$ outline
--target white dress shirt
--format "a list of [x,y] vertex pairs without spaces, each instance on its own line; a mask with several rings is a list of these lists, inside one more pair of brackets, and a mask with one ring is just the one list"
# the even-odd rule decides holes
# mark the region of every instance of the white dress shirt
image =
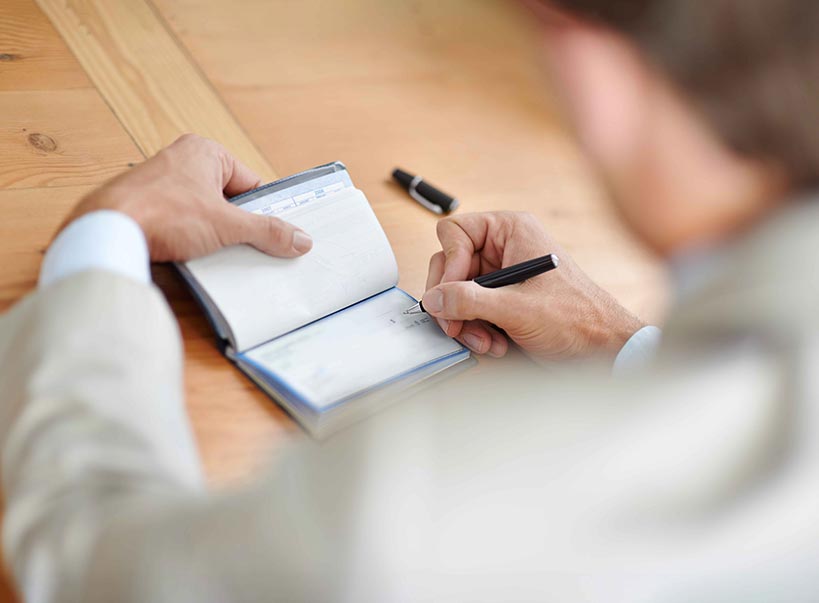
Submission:
[[111,210],[99,210],[83,216],[69,224],[58,236],[49,248],[45,256],[40,274],[39,285],[42,288],[73,274],[92,269],[100,269],[114,272],[146,284],[150,282],[149,255],[145,237],[140,227],[134,220],[123,213]]

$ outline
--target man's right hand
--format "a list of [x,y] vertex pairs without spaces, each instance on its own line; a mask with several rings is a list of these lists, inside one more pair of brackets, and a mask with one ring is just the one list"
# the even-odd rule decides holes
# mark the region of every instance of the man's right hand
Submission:
[[[630,337],[644,325],[586,276],[532,215],[512,212],[489,212],[455,216],[439,221],[437,231],[443,249],[431,257],[426,292],[423,297],[424,306],[428,313],[436,318],[445,332],[478,353],[502,357],[508,349],[508,341],[493,325],[504,330],[511,339],[537,360],[584,357],[595,354],[615,356]],[[474,277],[550,253],[557,255],[561,263],[557,269],[519,284],[496,289],[484,288],[471,281]]]
[[240,194],[261,185],[260,178],[235,158],[219,143],[193,135],[184,135],[144,163],[115,178],[84,198],[67,218],[60,230],[72,221],[89,212],[106,209],[122,212],[136,221],[144,232],[152,261],[184,261],[211,253],[225,246],[247,243],[268,254],[283,257],[301,256],[312,248],[312,240],[308,234],[277,218],[252,214],[227,203],[224,198]]

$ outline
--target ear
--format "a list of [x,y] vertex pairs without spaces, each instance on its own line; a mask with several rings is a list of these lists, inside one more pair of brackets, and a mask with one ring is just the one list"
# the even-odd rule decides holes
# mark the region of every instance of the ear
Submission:
[[589,23],[563,19],[559,21],[544,21],[547,59],[553,73],[557,90],[584,149],[608,187],[627,223],[641,239],[662,254],[669,255],[688,247],[725,239],[768,212],[782,196],[783,177],[769,166],[741,158],[727,148],[718,136],[686,100],[639,53],[633,44],[617,33]]
[[545,40],[548,62],[557,81],[557,92],[562,98],[570,119],[585,150],[607,179],[616,179],[617,173],[633,164],[639,154],[649,94],[647,70],[634,47],[616,33],[582,22],[566,20],[547,26]]

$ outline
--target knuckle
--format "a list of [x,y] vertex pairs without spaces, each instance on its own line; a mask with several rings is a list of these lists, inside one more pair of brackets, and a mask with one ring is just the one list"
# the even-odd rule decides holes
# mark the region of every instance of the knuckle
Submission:
[[471,287],[465,286],[468,283],[460,283],[448,289],[448,293],[444,297],[444,305],[449,315],[461,318],[471,318],[474,307],[474,291]]
[[212,156],[218,155],[221,145],[217,142],[211,139],[192,133],[186,133],[179,139],[185,145],[190,147],[193,151],[203,153]]
[[278,248],[282,248],[289,247],[291,242],[290,230],[289,225],[280,219],[278,218],[272,217],[267,220],[267,232],[269,240]]
[[461,250],[461,247],[457,245],[452,245],[443,252],[445,257],[445,262],[451,260],[460,254]]
[[194,154],[212,159],[221,159],[220,144],[212,140],[193,133],[184,133],[167,149],[178,149],[187,156]]
[[454,222],[453,218],[449,217],[438,220],[436,227],[436,232],[439,238],[445,235],[447,231]]
[[197,146],[201,144],[205,140],[197,134],[191,133],[184,133],[175,140],[174,145],[183,146]]
[[525,224],[529,224],[533,223],[537,221],[535,217],[532,213],[525,211],[506,211],[506,217],[509,222],[516,223]]
[[218,155],[218,156],[226,158],[230,156],[230,154],[225,146],[218,142],[214,140],[210,139],[203,139],[212,152]]
[[492,212],[488,213],[486,219],[487,229],[491,232],[495,232],[499,230],[508,228],[510,225],[515,223],[516,217],[516,213],[509,210],[501,210],[503,211]]

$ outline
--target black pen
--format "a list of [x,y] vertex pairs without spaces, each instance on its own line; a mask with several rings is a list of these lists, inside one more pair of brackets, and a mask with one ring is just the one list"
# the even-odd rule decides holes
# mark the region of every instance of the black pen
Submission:
[[424,207],[433,212],[439,214],[449,213],[455,210],[459,204],[458,200],[454,198],[426,182],[419,176],[413,175],[400,169],[395,169],[392,174],[393,179],[405,189],[413,199]]
[[[557,268],[559,264],[559,258],[552,253],[542,257],[530,260],[477,277],[473,281],[485,288],[497,288],[520,283],[524,281]],[[404,314],[417,314],[425,312],[422,300],[404,312]]]

